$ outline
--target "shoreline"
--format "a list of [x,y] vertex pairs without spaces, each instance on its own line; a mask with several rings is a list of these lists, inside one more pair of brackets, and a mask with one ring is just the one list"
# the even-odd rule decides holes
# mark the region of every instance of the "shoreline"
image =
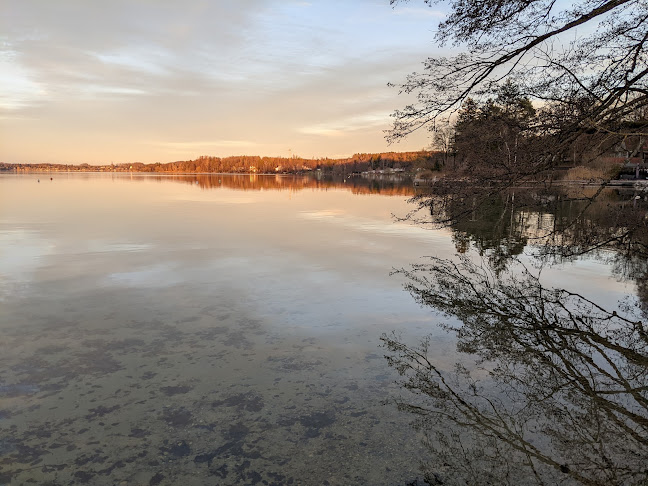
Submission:
[[[268,173],[264,172],[158,172],[127,170],[82,170],[31,169],[22,167],[9,169],[0,169],[0,174],[19,174],[23,173],[44,174],[58,173],[63,174],[75,174],[79,173],[96,174],[121,174],[174,177],[179,176],[237,176],[246,177],[250,176],[271,177],[292,177],[299,176],[328,177],[340,177],[347,178],[354,177],[372,179],[399,179],[403,181],[412,180],[414,185],[418,187],[430,187],[443,180],[447,182],[461,182],[461,180],[441,177],[430,179],[418,179],[415,172],[390,172],[380,173],[376,171],[368,172],[353,172],[345,174],[319,170],[313,170],[293,172]],[[550,182],[550,186],[561,186],[578,185],[582,186],[631,187],[648,189],[648,179],[615,179],[605,182],[588,180],[554,180]],[[546,184],[545,180],[534,182],[528,182],[514,187],[534,187],[539,184]]]

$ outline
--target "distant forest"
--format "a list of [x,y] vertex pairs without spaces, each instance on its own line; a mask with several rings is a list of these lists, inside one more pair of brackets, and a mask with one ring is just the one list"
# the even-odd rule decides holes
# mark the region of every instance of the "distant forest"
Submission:
[[224,158],[208,156],[202,156],[194,160],[146,164],[138,162],[102,165],[45,164],[41,163],[25,164],[0,163],[0,170],[11,171],[32,171],[36,170],[55,171],[93,171],[175,173],[231,173],[292,174],[318,170],[333,174],[347,174],[371,171],[412,171],[418,169],[440,170],[443,158],[441,152],[423,151],[410,152],[363,153],[342,159],[307,159],[295,156],[289,157],[233,156]]

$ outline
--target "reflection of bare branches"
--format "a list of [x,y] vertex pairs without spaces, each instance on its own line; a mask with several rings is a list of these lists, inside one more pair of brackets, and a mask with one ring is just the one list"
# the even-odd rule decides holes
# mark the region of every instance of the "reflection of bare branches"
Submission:
[[[431,187],[428,193],[415,196],[409,200],[416,207],[405,218],[420,224],[430,224],[435,227],[451,227],[457,231],[473,235],[477,231],[495,240],[504,236],[503,229],[516,237],[544,247],[543,253],[558,253],[564,256],[579,256],[602,248],[635,253],[639,251],[648,256],[646,193],[630,190],[621,191],[601,186],[587,187],[509,188],[505,191],[490,190],[486,187],[476,189],[469,185],[457,191],[455,185]],[[534,228],[528,227],[529,220],[538,220],[538,226]]]
[[[432,213],[430,221],[437,224],[448,224],[453,230],[453,239],[459,253],[466,253],[472,244],[481,255],[486,256],[494,269],[500,271],[506,268],[508,259],[521,253],[529,244],[538,259],[549,262],[570,260],[586,255],[614,261],[613,271],[619,278],[635,280],[641,297],[648,310],[648,294],[644,291],[648,277],[648,237],[647,196],[644,191],[603,189],[599,187],[564,187],[549,190],[517,188],[481,200],[459,197],[456,193],[445,196],[443,192],[415,198],[419,215],[423,208]],[[410,215],[413,220],[418,216]]]
[[[635,315],[612,312],[576,293],[544,287],[537,278],[525,269],[515,268],[497,274],[486,266],[476,265],[464,257],[459,263],[433,258],[429,264],[416,265],[403,272],[409,279],[408,289],[419,303],[435,308],[445,315],[460,318],[461,327],[447,327],[457,333],[459,351],[476,354],[480,360],[480,369],[471,371],[459,365],[451,374],[438,368],[429,354],[429,341],[415,347],[404,345],[396,335],[382,337],[389,352],[388,360],[405,378],[403,386],[416,394],[413,400],[400,400],[399,407],[419,416],[418,423],[426,433],[432,461],[427,467],[427,481],[439,484],[552,484],[576,482],[587,484],[637,484],[648,480],[648,358],[648,334],[644,323]],[[488,378],[476,379],[476,375],[485,372]]]

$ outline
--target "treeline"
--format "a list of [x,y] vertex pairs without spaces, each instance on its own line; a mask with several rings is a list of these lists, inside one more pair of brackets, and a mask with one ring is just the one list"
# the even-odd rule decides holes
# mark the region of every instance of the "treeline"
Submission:
[[513,83],[508,81],[495,90],[493,97],[479,100],[467,98],[453,120],[439,123],[434,131],[434,146],[444,153],[446,165],[450,163],[455,174],[460,174],[480,180],[490,179],[501,181],[509,179],[515,181],[547,178],[547,173],[579,167],[584,179],[604,179],[618,177],[628,164],[644,164],[648,153],[645,133],[648,126],[648,110],[640,107],[617,119],[610,119],[596,125],[587,125],[587,120],[583,121],[587,100],[579,100],[569,111],[564,104],[547,102],[535,108],[530,99]]
[[318,170],[331,174],[348,174],[372,171],[410,171],[418,169],[439,169],[441,162],[441,153],[423,150],[412,152],[361,153],[348,158],[338,159],[323,158],[317,159],[307,159],[295,156],[289,157],[233,156],[224,158],[209,156],[202,156],[194,160],[146,164],[138,162],[97,166],[86,164],[75,165],[67,164],[16,164],[0,163],[0,170],[102,171],[164,173],[246,173],[275,174],[294,174]]

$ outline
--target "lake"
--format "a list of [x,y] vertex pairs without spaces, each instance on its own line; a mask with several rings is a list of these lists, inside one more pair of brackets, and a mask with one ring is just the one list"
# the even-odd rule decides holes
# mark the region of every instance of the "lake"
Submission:
[[[432,229],[395,219],[413,209],[407,201],[415,192],[408,184],[351,179],[336,182],[289,176],[162,176],[100,173],[0,174],[0,484],[348,484],[404,485],[421,477],[418,463],[426,457],[419,432],[410,427],[411,417],[389,402],[405,393],[396,382],[398,375],[386,362],[380,336],[395,330],[411,343],[430,335],[430,353],[440,368],[450,370],[460,358],[455,336],[439,325],[460,322],[420,305],[403,287],[408,277],[391,273],[428,257],[454,258],[459,243],[450,229]],[[614,273],[614,266],[600,258],[577,258],[543,270],[542,281],[572,287],[599,304],[613,306],[636,295],[636,282]],[[520,258],[530,264],[534,246],[526,241]]]

